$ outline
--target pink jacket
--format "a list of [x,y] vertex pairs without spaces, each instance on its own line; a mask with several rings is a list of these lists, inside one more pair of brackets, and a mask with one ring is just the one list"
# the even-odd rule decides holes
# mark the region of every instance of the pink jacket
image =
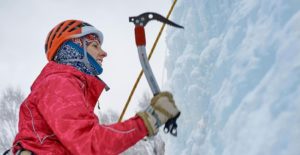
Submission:
[[85,74],[70,66],[58,64],[54,62],[49,62],[35,81],[31,88],[31,93],[21,105],[19,119],[19,131],[15,139],[13,152],[15,152],[22,147],[32,151],[36,154],[47,155],[85,154],[90,155],[94,154],[109,155],[113,155],[121,153],[133,145],[147,135],[147,130],[141,118],[137,116],[123,122],[110,125],[100,125],[97,117],[93,112],[94,107],[105,85],[102,81],[95,77]]

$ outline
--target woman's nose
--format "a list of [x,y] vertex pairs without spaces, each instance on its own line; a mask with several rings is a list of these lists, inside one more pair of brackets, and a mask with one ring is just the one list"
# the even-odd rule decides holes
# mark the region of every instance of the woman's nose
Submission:
[[107,53],[106,52],[102,50],[103,52],[103,57],[107,57]]
[[106,57],[107,56],[107,52],[106,52],[103,50],[101,50],[100,54],[102,57]]

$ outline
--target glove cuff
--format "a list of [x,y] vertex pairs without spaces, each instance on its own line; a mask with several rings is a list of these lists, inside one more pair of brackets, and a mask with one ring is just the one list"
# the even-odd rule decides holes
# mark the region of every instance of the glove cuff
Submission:
[[138,112],[137,115],[142,118],[143,121],[148,131],[148,136],[153,136],[157,134],[158,133],[158,129],[160,126],[156,118],[148,112],[149,107],[152,107],[150,106],[149,106],[146,111],[142,112]]

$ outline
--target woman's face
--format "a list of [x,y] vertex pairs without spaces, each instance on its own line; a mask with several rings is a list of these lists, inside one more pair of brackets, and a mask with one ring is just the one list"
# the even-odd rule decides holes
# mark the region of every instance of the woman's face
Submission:
[[103,51],[99,42],[100,41],[95,40],[96,41],[93,41],[90,43],[89,44],[86,48],[87,48],[87,52],[96,60],[98,64],[102,66],[102,63],[105,56],[106,58],[107,54],[104,50]]

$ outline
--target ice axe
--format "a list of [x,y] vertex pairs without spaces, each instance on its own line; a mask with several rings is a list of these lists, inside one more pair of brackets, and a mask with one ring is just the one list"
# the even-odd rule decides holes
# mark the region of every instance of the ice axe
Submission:
[[[133,17],[129,17],[129,22],[133,22],[135,25],[135,38],[138,51],[139,59],[145,75],[148,83],[154,96],[161,92],[160,91],[160,90],[149,63],[146,52],[146,41],[145,32],[144,28],[149,21],[154,20],[179,28],[183,28],[183,27],[179,25],[156,13],[151,12],[147,12],[137,16]],[[165,134],[166,133],[170,132],[171,135],[176,136],[177,136],[177,125],[176,121],[180,114],[180,112],[178,115],[173,118],[168,120],[165,125],[164,130]]]

